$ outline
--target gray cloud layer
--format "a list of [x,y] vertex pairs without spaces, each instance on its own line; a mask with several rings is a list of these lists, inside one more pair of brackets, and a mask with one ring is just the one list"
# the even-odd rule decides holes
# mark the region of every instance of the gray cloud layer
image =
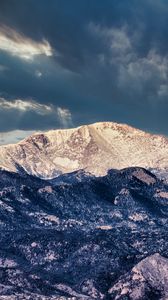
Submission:
[[[28,0],[1,0],[0,5],[0,97],[12,105],[9,110],[0,101],[0,132],[15,130],[41,130],[57,127],[68,127],[85,123],[90,123],[95,121],[108,120],[128,123],[147,130],[167,134],[168,92],[168,6],[167,0],[127,0],[123,1],[119,0],[70,0]],[[37,109],[26,108],[21,113],[14,105],[18,99],[26,103],[32,99],[35,104],[52,108],[49,115],[45,109],[41,115]],[[67,116],[65,120],[60,118]]]

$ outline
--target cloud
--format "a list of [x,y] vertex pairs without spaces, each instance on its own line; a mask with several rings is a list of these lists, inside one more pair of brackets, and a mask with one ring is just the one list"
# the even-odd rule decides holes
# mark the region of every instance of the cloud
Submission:
[[[15,143],[21,140],[35,132],[34,127],[38,130],[42,130],[60,128],[68,128],[73,126],[72,116],[71,112],[67,109],[61,107],[57,107],[52,104],[48,105],[41,104],[31,99],[27,100],[15,99],[11,101],[0,97],[0,125],[1,129],[0,136],[0,145],[11,143]],[[44,126],[41,125],[44,124]]]
[[[168,134],[167,124],[168,104],[167,98],[168,74],[168,20],[167,16],[168,4],[165,0],[132,0],[118,1],[108,0],[84,1],[74,0],[70,1],[64,0],[33,0],[25,1],[11,0],[1,0],[0,5],[0,32],[6,42],[0,43],[0,64],[8,69],[0,69],[0,94],[7,102],[12,102],[17,108],[8,109],[3,107],[0,112],[0,131],[9,131],[13,129],[31,130],[55,128],[71,126],[72,122],[68,112],[73,116],[73,126],[99,121],[114,121],[127,123],[140,128]],[[49,106],[53,110],[49,112],[43,107],[33,108],[31,99],[35,99],[36,104]],[[18,108],[18,99],[29,103],[24,111]],[[64,111],[68,109],[67,116]]]
[[55,110],[55,108],[51,105],[44,105],[36,102],[32,100],[26,100],[24,101],[20,99],[16,99],[12,101],[9,101],[3,98],[0,98],[0,109],[5,110],[17,110],[23,113],[27,111],[33,111],[37,113],[38,114],[42,115],[49,114]]
[[136,94],[141,93],[142,98],[145,92],[147,101],[150,96],[155,97],[155,101],[159,101],[159,97],[157,100],[157,94],[158,96],[161,87],[168,84],[168,56],[163,56],[157,53],[155,49],[151,49],[146,57],[140,57],[134,52],[130,52],[127,56],[128,59],[126,63],[119,65],[119,69],[118,86],[121,89],[128,89]]
[[26,100],[18,99],[8,100],[0,97],[0,124],[2,132],[9,132],[13,130],[32,131],[35,127],[37,131],[38,130],[43,129],[59,128],[63,128],[72,127],[73,123],[72,120],[72,116],[71,112],[67,109],[51,104],[45,105],[46,104],[41,104],[31,99]]
[[0,28],[0,50],[2,50],[9,53],[14,56],[18,56],[18,57],[29,61],[34,59],[34,57],[39,55],[52,56],[53,54],[52,48],[46,39],[44,39],[40,42],[33,41],[32,39],[28,38],[22,34],[19,33],[10,27],[4,26]]
[[43,73],[41,71],[37,70],[35,72],[35,76],[38,78],[42,77]]
[[123,28],[108,27],[104,27],[100,25],[96,24],[95,24],[91,22],[88,26],[88,28],[91,34],[95,35],[103,40],[104,43],[109,46],[109,51],[111,48],[111,51],[117,54],[120,53],[124,53],[131,49],[132,48],[131,41],[128,35],[126,26],[121,27]]
[[[115,77],[116,86],[118,87],[118,91],[125,92],[128,98],[123,101],[128,101],[131,97],[131,95],[141,97],[141,104],[143,101],[144,94],[146,102],[150,99],[153,98],[154,103],[161,101],[157,96],[162,96],[167,94],[168,78],[168,54],[160,54],[156,48],[149,48],[149,50],[144,57],[137,51],[136,45],[140,43],[141,37],[138,31],[132,30],[127,26],[123,26],[120,28],[109,27],[109,28],[91,23],[89,27],[91,34],[96,36],[103,43],[107,46],[103,52],[97,56],[97,62],[100,66],[105,66],[110,71],[112,81]],[[135,99],[133,99],[134,103]]]
[[71,112],[67,109],[64,109],[60,107],[58,107],[57,110],[58,117],[64,129],[65,128],[72,127],[73,125]]

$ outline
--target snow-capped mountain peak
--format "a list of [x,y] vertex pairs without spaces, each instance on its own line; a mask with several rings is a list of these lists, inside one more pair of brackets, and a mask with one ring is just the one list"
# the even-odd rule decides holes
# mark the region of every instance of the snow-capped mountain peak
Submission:
[[113,168],[119,169],[132,166],[136,166],[156,168],[164,168],[168,167],[168,139],[162,136],[157,135],[153,135],[127,125],[109,122],[102,122],[81,126],[76,128],[59,130],[51,130],[47,132],[38,132],[32,135],[16,144],[0,146],[0,168],[17,172],[21,168],[27,172],[45,178],[52,178],[62,173],[72,172],[81,169],[83,169],[96,175],[102,175],[106,173],[108,169]]

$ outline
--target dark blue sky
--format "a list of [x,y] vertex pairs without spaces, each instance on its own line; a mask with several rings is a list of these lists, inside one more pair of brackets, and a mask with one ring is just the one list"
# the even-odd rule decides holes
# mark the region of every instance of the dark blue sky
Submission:
[[[68,127],[99,121],[115,121],[129,124],[153,132],[168,134],[167,118],[168,112],[168,0],[162,0],[34,0],[0,0],[0,133],[9,132],[15,130],[31,131],[38,130],[46,130],[51,128]],[[14,139],[19,139],[18,133],[14,132]]]

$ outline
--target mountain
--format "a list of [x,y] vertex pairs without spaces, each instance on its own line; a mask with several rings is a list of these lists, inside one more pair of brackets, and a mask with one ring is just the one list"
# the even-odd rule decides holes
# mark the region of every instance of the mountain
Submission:
[[167,296],[168,268],[168,186],[145,168],[133,167],[120,170],[110,169],[107,175],[100,177],[95,177],[83,171],[79,171],[61,175],[55,179],[45,180],[35,177],[24,172],[18,173],[0,170],[0,299],[15,300],[27,299],[48,300],[54,299],[59,300],[112,300],[116,299],[147,300],[152,299],[165,300]]
[[108,291],[112,299],[117,300],[125,299],[136,300],[142,299],[149,300],[160,299],[164,300],[168,299],[168,259],[164,258],[160,254],[156,253],[156,254],[150,256],[144,259],[140,262],[129,272],[125,275],[121,277],[117,283]]
[[147,168],[164,169],[168,167],[168,139],[163,136],[149,134],[126,125],[108,122],[103,122],[71,129],[63,130],[54,130],[42,133],[37,133],[21,141],[17,144],[9,145],[0,147],[0,167],[9,171],[18,172],[25,172],[43,178],[53,178],[61,174],[67,173],[82,169],[98,176],[106,174],[110,168],[119,169],[132,166],[139,166]]

